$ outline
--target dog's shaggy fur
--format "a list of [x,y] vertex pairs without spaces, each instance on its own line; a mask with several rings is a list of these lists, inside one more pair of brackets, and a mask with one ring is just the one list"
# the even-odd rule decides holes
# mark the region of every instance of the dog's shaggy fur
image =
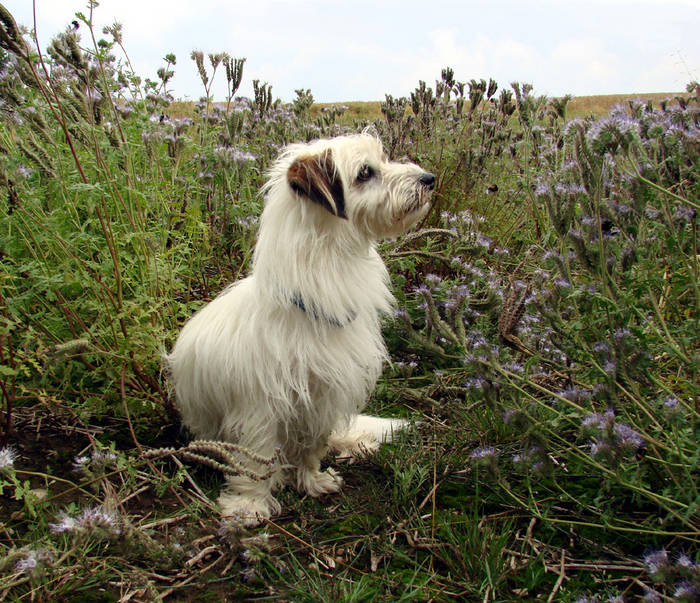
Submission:
[[[230,286],[201,310],[184,327],[167,361],[184,424],[199,438],[232,441],[260,455],[281,457],[284,468],[262,481],[243,475],[231,477],[218,502],[224,515],[236,515],[250,525],[281,510],[271,491],[295,471],[296,488],[313,496],[338,491],[343,481],[333,470],[320,471],[320,462],[330,446],[347,455],[374,448],[404,422],[358,415],[377,380],[387,353],[380,331],[380,315],[392,307],[388,273],[376,249],[376,240],[404,232],[426,214],[435,177],[414,164],[388,162],[378,139],[368,133],[289,146],[273,166],[263,190],[266,200],[250,276]],[[242,457],[249,469],[259,472],[266,468]]]

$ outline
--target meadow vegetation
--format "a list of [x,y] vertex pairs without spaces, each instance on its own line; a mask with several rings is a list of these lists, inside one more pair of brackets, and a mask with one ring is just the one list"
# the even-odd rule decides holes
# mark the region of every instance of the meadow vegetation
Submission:
[[[179,58],[168,54],[153,80],[132,72],[120,24],[94,31],[93,4],[43,50],[0,9],[0,600],[220,600],[250,597],[303,601],[433,600],[692,601],[700,591],[698,336],[700,298],[697,230],[700,199],[700,85],[670,100],[628,101],[596,115],[570,116],[573,100],[538,96],[530,84],[458,79],[447,67],[433,86],[423,81],[405,98],[388,97],[378,106],[314,105],[311,90],[299,89],[293,103],[275,101],[270,84],[254,81],[254,98],[237,97],[245,60],[192,52],[206,96],[191,108],[174,102],[168,88]],[[415,429],[351,468],[329,457],[347,479],[343,494],[316,500],[282,492],[283,516],[249,532],[219,517],[213,505],[228,461],[217,446],[187,445],[161,369],[161,357],[188,316],[249,269],[266,169],[285,144],[357,131],[371,126],[393,158],[407,157],[437,174],[433,209],[417,230],[381,246],[399,303],[384,328],[393,359],[370,402],[371,412],[421,421]],[[215,76],[228,83],[227,101],[214,104],[208,96]]]

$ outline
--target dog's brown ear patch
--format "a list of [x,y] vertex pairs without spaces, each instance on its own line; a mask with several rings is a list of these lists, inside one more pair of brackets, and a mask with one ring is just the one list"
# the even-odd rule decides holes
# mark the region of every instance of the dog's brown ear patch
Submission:
[[298,193],[321,205],[334,215],[347,220],[342,182],[333,162],[331,150],[327,150],[319,155],[310,155],[297,158],[288,169],[287,178],[292,189]]

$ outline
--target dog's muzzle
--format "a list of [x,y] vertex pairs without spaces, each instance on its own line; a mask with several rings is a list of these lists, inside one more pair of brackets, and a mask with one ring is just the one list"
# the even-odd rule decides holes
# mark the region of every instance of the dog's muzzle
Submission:
[[419,182],[431,192],[434,188],[436,179],[433,173],[428,172],[424,172],[419,178]]
[[429,203],[430,197],[435,185],[436,179],[433,173],[427,172],[423,172],[418,179],[418,184],[415,188],[413,200],[405,209],[405,214],[410,214],[419,210],[425,205]]

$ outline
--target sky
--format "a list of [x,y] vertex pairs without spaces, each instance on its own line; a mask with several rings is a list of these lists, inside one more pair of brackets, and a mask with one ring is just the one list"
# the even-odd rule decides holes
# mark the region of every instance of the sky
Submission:
[[[95,36],[109,38],[101,28],[118,20],[123,26],[124,45],[138,76],[154,79],[166,53],[176,54],[177,62],[169,88],[177,99],[196,100],[205,94],[190,51],[223,52],[246,58],[240,95],[252,96],[252,79],[271,84],[273,96],[289,103],[299,88],[310,89],[316,102],[383,101],[385,94],[408,96],[422,79],[432,86],[444,67],[451,66],[458,81],[493,78],[503,88],[513,81],[532,83],[535,93],[551,96],[684,91],[687,82],[700,79],[700,0],[411,0],[296,0],[290,3],[273,0],[102,0],[94,11]],[[78,10],[88,15],[87,0],[35,0],[39,43],[42,49],[73,20]],[[1,0],[19,24],[33,28],[32,0]],[[216,100],[226,99],[225,73],[219,68],[211,92]],[[90,35],[81,24],[82,44],[90,44]]]

